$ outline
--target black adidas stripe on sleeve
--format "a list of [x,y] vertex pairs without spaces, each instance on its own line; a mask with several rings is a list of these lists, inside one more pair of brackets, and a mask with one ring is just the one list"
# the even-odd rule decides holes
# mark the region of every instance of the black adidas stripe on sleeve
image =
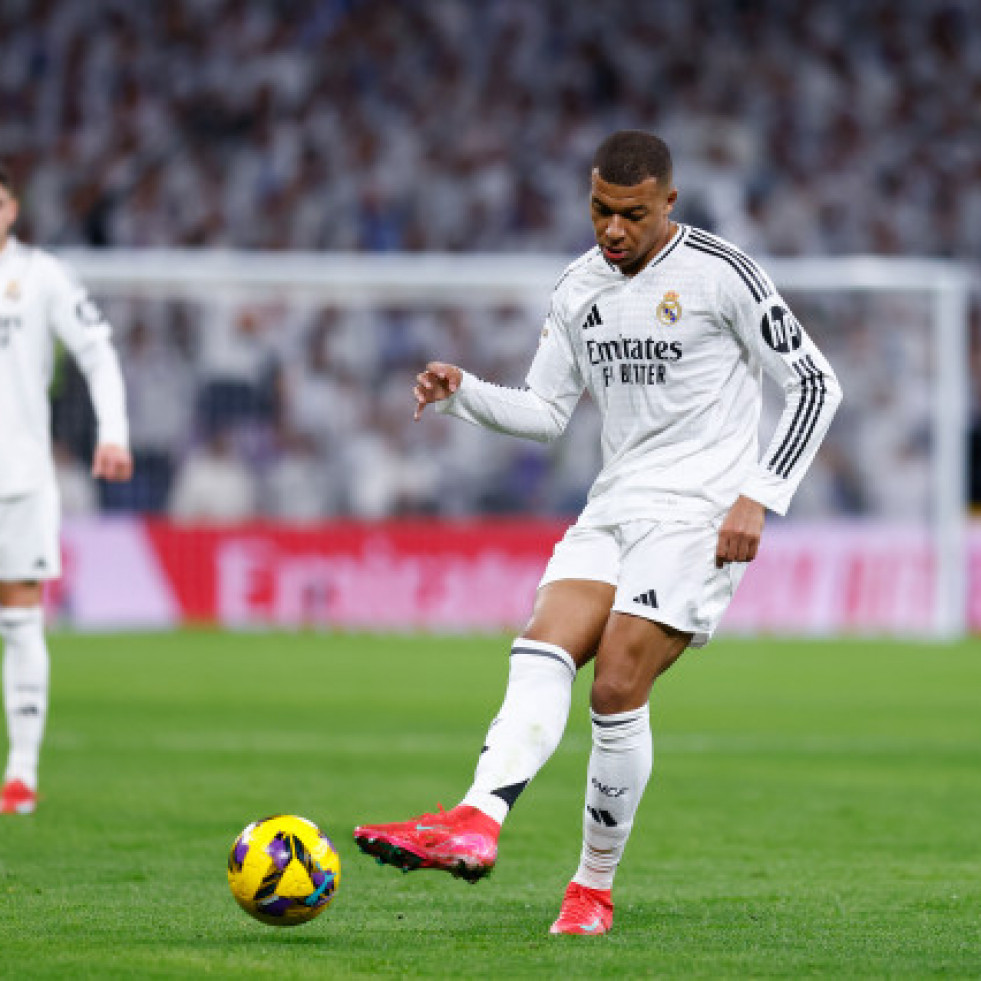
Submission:
[[799,402],[791,424],[780,446],[768,463],[768,469],[772,470],[779,476],[787,478],[805,450],[824,406],[826,391],[825,375],[809,355],[795,362],[792,366],[802,380]]

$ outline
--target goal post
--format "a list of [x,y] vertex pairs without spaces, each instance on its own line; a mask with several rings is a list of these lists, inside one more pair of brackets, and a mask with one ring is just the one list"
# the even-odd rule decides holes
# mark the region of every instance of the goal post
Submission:
[[[361,310],[391,306],[430,309],[464,306],[480,308],[512,303],[544,315],[549,292],[569,259],[561,256],[421,254],[378,255],[319,253],[272,253],[211,250],[102,250],[64,249],[59,254],[69,262],[96,296],[198,301],[272,299],[298,304]],[[966,266],[946,261],[872,257],[814,258],[770,259],[764,264],[780,290],[793,296],[850,294],[918,296],[927,309],[931,375],[929,532],[936,572],[931,634],[942,639],[963,636],[968,626],[967,483],[969,360],[968,318],[971,277]],[[869,324],[875,331],[890,331],[890,322]]]

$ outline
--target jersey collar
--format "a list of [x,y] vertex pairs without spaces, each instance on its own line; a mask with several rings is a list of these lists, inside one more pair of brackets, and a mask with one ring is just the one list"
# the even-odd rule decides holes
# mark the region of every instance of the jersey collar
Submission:
[[665,260],[683,240],[688,231],[688,226],[677,221],[675,232],[669,240],[634,277],[629,277],[606,259],[600,248],[596,246],[597,252],[609,271],[624,279],[631,279],[642,275],[649,269]]
[[675,249],[680,244],[688,230],[686,225],[679,222],[676,225],[675,233],[656,255],[648,262],[638,275],[642,274],[648,269],[664,261]]

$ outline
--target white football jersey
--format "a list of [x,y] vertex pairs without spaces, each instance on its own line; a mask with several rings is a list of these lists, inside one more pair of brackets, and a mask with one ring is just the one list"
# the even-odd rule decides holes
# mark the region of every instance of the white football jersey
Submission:
[[19,496],[54,480],[50,440],[50,407],[48,391],[52,376],[56,337],[62,340],[84,373],[98,421],[98,442],[129,446],[123,383],[117,359],[110,340],[110,325],[63,263],[40,249],[29,247],[10,237],[0,253],[0,497]]
[[[718,518],[742,494],[783,515],[842,398],[834,373],[759,265],[729,243],[697,228],[679,224],[672,240],[637,274],[629,278],[608,263],[596,247],[571,264],[557,284],[536,355],[527,376],[528,391],[500,388],[466,374],[456,395],[437,406],[443,411],[495,429],[539,439],[552,439],[564,428],[584,389],[589,391],[602,416],[602,468],[592,486],[580,524],[609,525],[633,519]],[[785,391],[785,407],[769,445],[761,456],[757,445],[764,370]]]

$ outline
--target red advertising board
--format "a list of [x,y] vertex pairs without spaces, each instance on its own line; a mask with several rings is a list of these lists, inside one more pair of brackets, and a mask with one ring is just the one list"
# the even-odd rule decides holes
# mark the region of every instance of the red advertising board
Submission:
[[[565,524],[545,521],[395,522],[377,524],[331,523],[312,527],[254,524],[224,528],[188,528],[166,522],[124,518],[70,521],[64,529],[65,577],[48,595],[52,614],[80,629],[160,628],[195,622],[237,628],[275,627],[399,631],[517,630],[527,621],[539,577]],[[727,632],[820,635],[844,632],[925,634],[930,627],[936,578],[930,539],[923,528],[838,523],[807,525],[785,523],[768,528],[759,557],[751,565],[722,626]],[[970,538],[971,583],[981,583],[981,527]],[[970,624],[981,629],[981,586],[971,590]]]
[[413,522],[373,525],[342,523],[303,529],[272,525],[249,525],[230,531],[179,529],[164,523],[147,524],[148,537],[187,620],[237,626],[340,627],[358,629],[494,629],[526,620],[544,563],[565,526],[540,522],[450,523]]

